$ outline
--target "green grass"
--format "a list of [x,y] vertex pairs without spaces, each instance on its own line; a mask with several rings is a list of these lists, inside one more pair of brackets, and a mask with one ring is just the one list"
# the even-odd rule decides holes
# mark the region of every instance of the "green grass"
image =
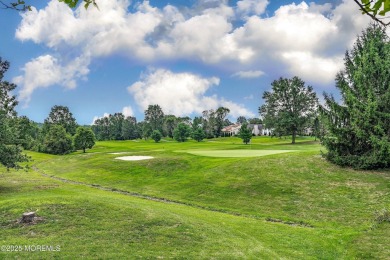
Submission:
[[[160,143],[149,141],[98,142],[95,148],[86,154],[79,153],[63,156],[53,156],[30,152],[35,169],[28,172],[3,172],[0,176],[0,224],[1,228],[0,245],[23,245],[28,244],[61,245],[61,252],[0,252],[0,258],[99,258],[203,258],[230,259],[234,258],[291,259],[343,259],[370,258],[385,259],[389,256],[390,222],[376,223],[376,212],[390,208],[390,171],[358,171],[337,167],[323,160],[320,155],[321,146],[310,138],[299,138],[296,145],[289,144],[290,140],[262,137],[252,139],[252,145],[243,145],[238,138],[222,138],[198,142],[177,143],[168,139]],[[22,213],[35,209],[45,219],[36,225],[24,226],[14,222]],[[128,155],[148,155],[156,158],[143,161],[119,161],[113,152],[124,152]],[[257,157],[218,157],[227,152],[233,155],[252,153]],[[45,176],[40,173],[71,181],[65,182]],[[215,153],[220,155],[216,157],[203,156]],[[270,152],[285,152],[278,154],[266,154]]]
[[270,155],[284,153],[288,152],[292,152],[295,150],[187,150],[183,152],[186,152],[192,154],[201,156],[216,157],[229,157],[233,158],[238,157],[257,157]]

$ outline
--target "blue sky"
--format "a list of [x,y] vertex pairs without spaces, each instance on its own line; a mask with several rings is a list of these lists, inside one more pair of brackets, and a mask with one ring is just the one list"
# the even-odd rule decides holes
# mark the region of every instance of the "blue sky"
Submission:
[[142,1],[110,0],[98,1],[100,11],[93,8],[71,10],[66,5],[53,1],[44,1],[31,12],[23,14],[8,10],[1,10],[0,21],[2,32],[0,40],[0,56],[12,64],[5,78],[18,84],[16,93],[20,102],[17,110],[20,115],[26,115],[34,121],[43,122],[54,105],[67,105],[80,124],[90,124],[94,118],[121,111],[142,121],[144,109],[150,104],[159,104],[166,114],[197,116],[204,110],[225,106],[231,110],[231,121],[242,115],[248,117],[258,117],[257,110],[262,103],[261,94],[270,87],[272,81],[281,77],[299,76],[316,90],[321,98],[323,91],[336,93],[334,82],[335,75],[343,66],[343,57],[346,50],[351,47],[356,37],[369,24],[369,19],[361,14],[352,0],[328,1],[283,1],[249,0],[232,1],[216,0],[167,1],[160,0]]

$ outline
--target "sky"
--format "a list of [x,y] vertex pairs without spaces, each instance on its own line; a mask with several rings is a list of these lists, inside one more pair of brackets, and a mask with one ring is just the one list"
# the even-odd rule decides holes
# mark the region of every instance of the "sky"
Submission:
[[0,10],[0,24],[2,29],[0,41],[0,58],[10,61],[11,67],[4,78],[18,85],[15,91],[19,101],[17,112],[37,122],[43,122],[54,105],[68,106],[79,124],[90,124],[97,118],[118,112],[143,120],[145,108],[152,104],[160,104],[165,114],[194,117],[201,115],[202,111],[223,106],[230,109],[230,120],[235,121],[238,116],[259,117],[257,108],[263,104],[262,92],[271,90],[271,83],[281,77],[287,78],[298,76],[314,88],[321,100],[323,91],[337,95],[334,79],[338,71],[342,70],[345,52],[352,47],[357,36],[368,26],[370,19],[359,11],[353,0],[324,1],[220,0],[152,0],[148,1],[98,0],[99,9],[91,7],[87,11],[82,7],[73,10],[57,0],[42,1],[29,12],[24,13],[8,10]]

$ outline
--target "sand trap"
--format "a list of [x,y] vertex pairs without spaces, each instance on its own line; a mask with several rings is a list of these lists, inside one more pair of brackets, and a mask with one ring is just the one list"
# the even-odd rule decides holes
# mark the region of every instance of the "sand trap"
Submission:
[[115,152],[113,153],[108,153],[110,154],[117,155],[121,154],[132,153],[130,152]]
[[152,159],[155,157],[147,156],[126,156],[122,157],[118,157],[114,159],[116,159],[128,161],[134,161],[143,160]]

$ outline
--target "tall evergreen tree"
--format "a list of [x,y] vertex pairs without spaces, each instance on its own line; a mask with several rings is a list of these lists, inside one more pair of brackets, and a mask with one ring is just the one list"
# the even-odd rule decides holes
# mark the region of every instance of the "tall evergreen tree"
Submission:
[[4,74],[9,68],[9,64],[7,61],[3,61],[0,57],[0,164],[1,164],[8,168],[20,168],[18,162],[23,162],[28,160],[27,156],[22,154],[22,149],[16,135],[15,136],[16,130],[14,124],[16,117],[16,113],[15,108],[18,103],[15,96],[13,96],[10,94],[16,87],[16,85],[3,80]]
[[334,163],[344,166],[351,166],[355,168],[370,169],[390,167],[390,47],[389,38],[382,27],[372,24],[358,38],[351,51],[347,51],[345,58],[345,69],[338,73],[336,77],[336,86],[340,91],[342,99],[342,104],[337,103],[331,95],[325,94],[325,106],[320,109],[326,119],[328,132],[322,141],[327,149],[326,158]]

